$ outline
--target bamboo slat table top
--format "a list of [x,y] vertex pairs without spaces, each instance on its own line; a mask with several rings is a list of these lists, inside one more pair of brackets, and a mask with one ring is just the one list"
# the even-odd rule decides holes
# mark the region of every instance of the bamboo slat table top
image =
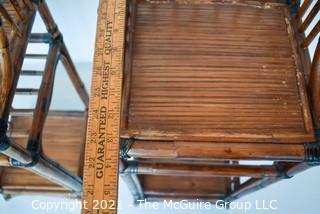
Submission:
[[145,1],[138,2],[134,27],[134,33],[130,87],[130,94],[127,127],[123,132],[124,137],[133,137],[145,139],[171,139],[223,141],[234,141],[257,142],[261,141],[276,142],[311,142],[314,136],[302,70],[297,52],[295,37],[286,6],[278,4],[259,6],[247,4],[211,3],[203,3],[197,4],[183,3],[152,3]]

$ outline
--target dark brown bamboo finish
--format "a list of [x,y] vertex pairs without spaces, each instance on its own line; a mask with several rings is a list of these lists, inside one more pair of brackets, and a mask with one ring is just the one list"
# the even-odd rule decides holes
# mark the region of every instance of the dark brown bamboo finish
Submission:
[[269,177],[281,177],[283,176],[282,172],[278,171],[276,167],[272,165],[271,166],[267,165],[253,166],[225,164],[226,165],[213,165],[211,166],[199,165],[167,164],[148,163],[130,164],[124,171],[124,173],[132,174],[147,175],[169,176],[192,177],[238,177],[245,176],[254,178]]
[[305,0],[299,9],[297,13],[297,17],[296,15],[297,20],[301,20],[302,18],[303,17],[310,6],[312,2],[312,0]]
[[[45,154],[54,160],[58,161],[59,163],[67,168],[75,174],[81,177],[82,173],[77,173],[81,169],[79,162],[82,162],[81,153],[82,148],[85,144],[83,140],[85,136],[84,130],[86,123],[84,116],[85,116],[84,112],[64,111],[50,111],[48,114],[42,136],[42,143]],[[29,134],[31,130],[33,118],[33,114],[15,114],[11,116],[11,124],[8,136],[25,148],[27,145]],[[61,148],[63,148],[64,153],[61,153]],[[57,133],[59,133],[59,138],[57,134]],[[43,178],[38,178],[43,180]]]
[[[35,15],[35,11],[31,8],[32,9],[26,9],[24,4],[21,8],[28,18],[27,22],[17,21],[16,23],[14,18],[17,14],[15,9],[9,2],[5,1],[1,3],[2,10],[1,14],[4,19],[2,25],[8,38],[9,48],[10,57],[12,62],[12,78],[9,95],[7,98],[8,102],[2,115],[1,116],[5,121],[8,117],[12,101],[16,90],[19,74],[22,64],[27,45],[27,39],[31,31]],[[16,27],[12,27],[13,24]],[[9,69],[7,75],[9,75]],[[11,82],[9,80],[7,84]]]
[[48,113],[51,102],[52,95],[54,83],[56,69],[60,56],[61,38],[56,38],[50,45],[43,78],[40,89],[34,113],[34,117],[31,132],[28,139],[29,145],[28,144],[29,149],[40,152],[39,151],[41,148],[41,141],[43,130]]
[[129,112],[130,96],[131,90],[130,86],[131,84],[132,62],[132,56],[134,41],[134,34],[136,18],[137,2],[136,0],[135,0],[128,2],[127,17],[126,37],[125,54],[124,76],[124,80],[122,99],[122,105],[121,109],[122,112],[121,129],[127,129],[129,116]]
[[305,148],[303,144],[288,144],[280,145],[269,143],[260,143],[256,144],[252,143],[222,143],[200,142],[192,142],[176,141],[172,142],[158,141],[150,141],[136,140],[132,145],[128,152],[129,156],[134,158],[151,159],[183,160],[272,160],[298,162],[305,160]]
[[48,32],[52,37],[52,38],[56,38],[56,37],[60,36],[60,32],[57,25],[54,20],[46,2],[44,1],[38,1],[36,6],[46,27]]
[[311,67],[310,80],[310,88],[312,92],[311,96],[313,103],[313,108],[316,114],[316,121],[320,121],[320,38],[316,46],[315,52],[312,63]]
[[[63,62],[72,81],[85,104],[86,108],[88,103],[88,95],[79,77],[66,47],[62,40],[62,37],[53,19],[45,1],[40,1],[35,5],[31,5],[29,1],[19,2],[12,0],[9,3],[5,3],[5,7],[0,10],[1,14],[5,19],[5,23],[13,28],[2,32],[2,36],[11,35],[8,43],[11,46],[6,45],[6,41],[1,37],[4,56],[5,61],[2,66],[6,66],[6,70],[2,70],[5,75],[1,76],[1,81],[9,78],[11,74],[13,81],[8,81],[0,86],[6,88],[5,92],[10,92],[1,105],[3,108],[1,115],[2,122],[8,119],[9,113],[12,109],[11,104],[15,94],[33,95],[34,94],[38,95],[38,99],[34,110],[28,111],[29,116],[33,117],[31,130],[21,134],[9,136],[21,138],[26,141],[22,146],[11,139],[3,138],[8,140],[1,142],[1,152],[16,161],[10,163],[16,165],[20,165],[37,174],[73,192],[78,196],[80,196],[82,189],[81,179],[47,157],[41,148],[43,131],[46,120],[49,110],[53,88],[54,78],[57,64],[60,57],[60,51],[63,56]],[[40,89],[17,88],[17,84],[19,77],[23,59],[29,57],[38,58],[42,58],[46,59],[45,71],[42,73],[35,71],[22,71],[21,73],[25,75],[43,75],[42,83]],[[31,35],[31,29],[33,24],[35,13],[35,8],[38,9],[50,34],[37,34]],[[50,47],[47,55],[37,54],[29,55],[25,54],[28,42],[45,43],[50,43]],[[12,57],[13,68],[11,69],[7,66],[8,58],[5,53]],[[29,144],[27,150],[24,148],[27,141]],[[1,161],[6,165],[5,159]],[[77,164],[81,165],[82,159]],[[21,110],[14,109],[21,113]],[[85,138],[81,137],[82,141]],[[78,135],[82,133],[81,130]]]
[[6,188],[2,189],[2,194],[4,198],[4,199],[8,200],[14,197],[21,196],[44,196],[59,197],[63,198],[68,197],[66,198],[76,199],[78,196],[75,194],[71,192],[61,189],[43,189],[35,190],[27,188]]
[[229,195],[224,199],[227,201],[232,201],[238,199],[238,198],[259,190],[268,186],[272,184],[280,181],[284,178],[290,178],[308,169],[313,165],[305,162],[299,163],[277,162],[273,163],[278,169],[282,169],[283,171],[283,176],[275,177],[252,178],[243,183]]
[[8,97],[10,92],[11,86],[13,79],[13,69],[12,64],[9,47],[9,43],[5,32],[1,24],[0,27],[0,45],[1,53],[0,74],[0,115],[3,115],[6,107],[8,103]]
[[[138,162],[136,166],[125,162],[120,170],[122,177],[128,185],[135,199],[199,199],[213,201],[220,199],[231,201],[252,192],[300,172],[320,162],[320,147],[315,142],[308,101],[311,96],[313,113],[320,112],[319,93],[319,42],[317,46],[313,62],[303,61],[309,59],[306,49],[319,33],[319,21],[308,36],[301,35],[310,24],[319,10],[318,1],[305,21],[300,21],[313,1],[306,0],[298,12],[296,20],[292,20],[285,6],[267,0],[258,2],[246,1],[214,2],[210,1],[176,0],[174,8],[169,1],[154,1],[138,0],[128,3],[128,10],[124,88],[122,113],[122,137],[128,145],[124,146],[123,159],[130,157]],[[24,57],[48,58],[44,79],[44,87],[39,91],[38,106],[35,112],[27,109],[15,112],[18,116],[25,115],[34,116],[33,128],[30,136],[31,142],[39,141],[50,102],[55,67],[59,55],[77,91],[86,107],[88,106],[88,95],[73,63],[56,24],[44,0],[35,5],[47,26],[48,34],[30,34],[34,13],[33,6],[29,4],[24,5],[32,12],[26,13],[17,7],[16,1],[10,0],[12,6],[21,23],[15,23],[11,20],[12,12],[2,15],[7,17],[6,22],[21,38],[9,38],[9,42],[16,41],[5,51],[12,53],[13,79],[8,101],[0,101],[7,104],[4,115],[8,115],[19,74],[27,41],[37,43],[51,43],[49,54],[43,55],[29,55]],[[78,190],[81,186],[81,181],[50,161],[41,158],[39,164],[34,166],[33,170],[69,189]],[[26,164],[32,161],[32,155],[20,145],[13,142],[6,154]],[[278,161],[271,165],[256,166],[240,164],[229,160],[263,160]],[[24,190],[21,186],[12,187],[4,186],[5,194],[34,193],[35,189]],[[11,134],[12,137],[27,138],[31,131],[21,130]],[[71,193],[61,189],[46,187],[38,192]],[[303,72],[310,77],[311,94],[306,92]],[[239,175],[252,177],[247,182],[240,184]],[[7,159],[0,158],[0,164],[7,165]],[[9,60],[1,68],[8,70]],[[7,48],[5,40],[0,40],[2,46]],[[24,22],[27,27],[20,29]],[[232,35],[230,31],[235,31],[237,35]],[[82,171],[72,169],[73,173]],[[36,73],[28,71],[30,75]]]
[[[307,48],[319,33],[319,21],[307,36],[303,32],[310,26],[319,10],[319,1],[314,5],[309,14],[305,14],[313,1],[309,0],[304,1],[296,16],[291,16],[287,6],[269,1],[249,2],[241,1],[200,1],[186,0],[160,1],[137,0],[133,24],[129,18],[127,25],[126,64],[124,84],[122,125],[121,135],[123,142],[122,158],[129,162],[121,175],[137,175],[143,191],[144,197],[151,200],[199,198],[205,200],[225,199],[231,201],[298,173],[320,163],[320,147],[315,135],[312,115],[319,111],[319,42],[312,63]],[[259,161],[273,161],[274,165],[258,166],[241,164],[242,160]],[[205,191],[202,187],[211,185],[226,187],[222,190]],[[240,176],[251,177],[244,183],[240,183]],[[279,98],[279,103],[272,103],[272,98]],[[310,112],[309,100],[313,102]],[[137,187],[133,192],[137,195]],[[236,13],[243,9],[243,13]]]
[[26,23],[21,23],[20,25],[22,30],[21,31],[21,36],[17,36],[14,32],[12,35],[13,35],[10,42],[10,51],[12,60],[13,70],[14,74],[9,96],[8,99],[8,104],[5,111],[3,115],[3,119],[7,120],[9,116],[13,100],[17,86],[20,74],[27,47],[27,41],[31,32],[35,17],[36,14],[34,9],[31,9],[26,11],[28,19]]
[[[296,47],[292,38],[294,33],[290,21],[290,17],[282,6],[241,7],[236,4],[231,7],[229,3],[222,4],[206,3],[197,5],[196,10],[191,4],[178,3],[174,6],[170,3],[150,3],[143,1],[139,1],[135,18],[132,60],[128,54],[126,63],[130,66],[131,73],[125,76],[131,76],[130,80],[125,80],[125,88],[130,87],[130,96],[124,93],[124,99],[122,123],[128,126],[122,130],[122,137],[150,140],[166,140],[228,142],[250,142],[301,143],[314,141],[312,122],[301,69]],[[202,15],[195,16],[191,23],[187,14],[193,14],[197,12]],[[253,17],[260,22],[250,23]],[[233,22],[233,17],[237,17],[237,23]],[[285,22],[278,22],[281,17]],[[248,11],[240,13],[241,9]],[[261,30],[256,30],[255,24]],[[219,13],[222,9],[226,13]],[[193,33],[189,33],[192,26]],[[232,7],[239,9],[234,11]],[[234,29],[234,33],[229,30]],[[249,34],[251,39],[247,39]]]
[[299,29],[300,32],[305,32],[306,30],[310,25],[312,21],[313,21],[320,9],[320,2],[318,1],[317,1],[313,8],[312,8],[310,12],[307,16],[306,18],[302,23]]
[[[89,96],[87,92],[83,83],[78,74],[75,66],[72,60],[67,48],[65,44],[62,39],[61,49],[60,47],[61,55],[61,60],[76,90],[84,104],[86,108],[88,108],[89,100]],[[47,28],[48,33],[50,34],[52,38],[57,38],[55,37],[61,36],[61,34],[56,23],[55,22],[47,5],[45,1],[41,1],[37,7],[42,18]]]
[[281,180],[282,178],[267,177],[265,178],[251,178],[239,186],[238,189],[237,189],[225,198],[223,199],[226,201],[233,201],[239,198],[258,190],[266,187],[276,182]]
[[16,0],[10,0],[10,2],[14,8],[18,16],[21,21],[21,22],[25,23],[26,19],[26,15],[22,10],[18,1]]
[[21,36],[21,32],[20,29],[14,21],[13,19],[7,11],[5,7],[0,3],[0,13],[5,20],[9,23],[14,32],[15,32]]
[[316,37],[319,34],[320,30],[320,19],[315,26],[308,35],[302,45],[304,48],[308,48],[308,47]]
[[[61,111],[53,112],[51,111],[48,115],[43,135],[42,141],[45,154],[49,157],[59,162],[59,164],[65,167],[73,173],[81,177],[79,173],[81,165],[78,163],[84,161],[81,157],[81,149],[84,145],[83,137],[85,136],[84,130],[85,126],[84,112],[65,112]],[[49,194],[54,195],[56,190],[58,189],[65,192],[65,196],[68,196],[73,192],[57,185],[38,175],[30,172],[22,168],[15,168],[6,166],[8,167],[3,167],[4,173],[0,180],[0,184],[4,190],[21,189],[29,190],[35,194],[41,189],[40,193],[45,191]],[[17,116],[12,116],[10,133],[10,138],[12,139],[23,148],[25,148],[28,140],[28,134],[23,136],[15,134],[23,130],[27,130],[29,133],[32,122],[32,115],[15,115]],[[61,153],[61,148],[63,148],[63,153]],[[57,137],[57,133],[59,133],[59,137]]]
[[[70,176],[70,172],[60,166],[57,166],[53,161],[49,161],[40,157],[36,164],[34,164],[27,168],[29,170],[36,174],[45,178],[70,190],[75,192],[79,195],[82,188],[80,179],[72,176]],[[32,163],[33,159],[31,152],[27,151],[21,146],[10,139],[10,147],[2,152],[1,153],[19,162],[23,166],[24,164],[28,164]]]

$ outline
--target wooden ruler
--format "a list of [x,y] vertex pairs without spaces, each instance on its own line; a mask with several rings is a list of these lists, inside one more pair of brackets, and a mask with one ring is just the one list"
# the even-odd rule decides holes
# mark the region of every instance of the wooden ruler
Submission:
[[124,48],[125,22],[126,0],[100,0],[98,14],[98,19],[96,35],[96,42],[93,71],[90,102],[89,109],[87,134],[85,154],[83,193],[83,213],[90,213],[109,214],[116,213],[117,205],[119,150],[120,114],[123,64]]

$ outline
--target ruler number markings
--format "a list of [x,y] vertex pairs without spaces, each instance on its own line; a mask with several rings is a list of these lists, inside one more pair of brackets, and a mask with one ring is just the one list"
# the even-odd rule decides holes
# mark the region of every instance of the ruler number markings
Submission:
[[88,123],[88,130],[86,146],[84,176],[84,191],[83,200],[87,200],[89,209],[84,211],[84,213],[116,213],[115,208],[93,210],[93,201],[117,201],[118,168],[120,113],[123,59],[124,30],[125,10],[125,0],[100,0],[96,40],[93,77],[92,81],[91,94]]

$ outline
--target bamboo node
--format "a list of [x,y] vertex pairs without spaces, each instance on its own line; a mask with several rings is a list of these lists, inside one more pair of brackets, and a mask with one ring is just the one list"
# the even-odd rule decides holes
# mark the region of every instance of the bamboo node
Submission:
[[284,167],[284,163],[280,162],[275,162],[275,166],[278,173],[279,174],[278,177],[284,179],[289,179],[293,177],[294,176],[289,176],[286,172],[285,168]]
[[120,155],[121,159],[124,159],[125,160],[129,158],[128,153],[134,142],[134,139],[130,138],[131,139],[121,139],[120,142],[121,146],[120,144]]
[[57,38],[61,38],[62,40],[62,35],[60,31],[59,30],[57,25],[56,25],[52,28],[47,28],[48,33],[51,35],[53,40]]
[[39,162],[40,158],[40,157],[39,153],[31,152],[32,156],[32,161],[29,163],[24,164],[17,160],[12,158],[9,159],[10,165],[14,167],[26,168],[30,168],[34,166]]
[[127,167],[124,171],[123,173],[126,174],[133,174],[137,175],[138,173],[138,163],[135,161],[131,161],[127,163],[129,164],[128,165]]
[[315,143],[306,143],[305,146],[305,162],[312,166],[320,165],[320,133],[320,129],[317,129],[316,132],[317,142]]
[[320,165],[320,144],[318,143],[314,144],[305,144],[305,162],[312,166]]

